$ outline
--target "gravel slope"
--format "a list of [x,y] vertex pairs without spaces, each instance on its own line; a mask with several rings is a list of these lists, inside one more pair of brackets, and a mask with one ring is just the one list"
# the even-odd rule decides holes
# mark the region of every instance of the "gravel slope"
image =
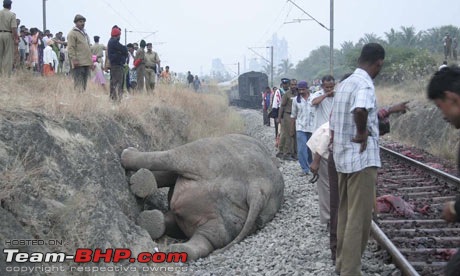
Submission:
[[[281,169],[285,182],[285,201],[280,211],[267,226],[221,254],[213,254],[209,256],[187,264],[189,271],[181,275],[313,275],[317,276],[326,275],[336,275],[330,259],[329,240],[329,234],[325,225],[320,224],[319,220],[318,199],[316,185],[310,184],[307,178],[298,176],[301,171],[300,166],[297,161],[286,161],[281,163]],[[388,265],[381,260],[387,257],[386,252],[376,251],[377,245],[371,240],[363,260],[363,275],[402,275],[392,264]],[[246,123],[248,135],[258,138],[275,153],[274,145],[274,127],[263,126],[261,112],[253,110],[241,110],[240,112]]]

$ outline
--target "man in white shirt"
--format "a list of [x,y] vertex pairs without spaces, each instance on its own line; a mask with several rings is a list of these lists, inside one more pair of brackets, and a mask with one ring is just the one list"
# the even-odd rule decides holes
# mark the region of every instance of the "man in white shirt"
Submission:
[[311,98],[311,103],[313,107],[314,117],[314,130],[315,130],[325,123],[330,121],[329,120],[332,108],[333,102],[335,83],[334,77],[330,75],[327,75],[322,78],[321,83],[321,90],[313,94]]
[[[377,112],[377,104],[373,80],[379,73],[383,65],[385,55],[385,51],[381,45],[376,43],[370,43],[363,46],[359,59],[358,67],[351,76],[342,82],[335,94],[330,126],[333,143],[333,156],[338,174],[339,186],[339,206],[337,232],[337,254],[336,271],[343,275],[361,275],[361,257],[367,245],[371,225],[374,202],[375,188],[377,177],[377,168],[381,166],[378,141],[379,137],[379,132]],[[357,254],[357,248],[361,254]]]
[[[308,85],[306,81],[299,81],[297,87],[298,93],[297,97],[294,98],[292,102],[291,115],[290,113],[291,121],[292,125],[290,129],[292,131],[296,131],[298,158],[302,171],[301,175],[306,176],[310,174],[310,164],[309,159],[312,159],[309,156],[308,149],[306,144],[311,135],[312,130],[311,115],[311,104],[309,101],[310,93],[308,89]],[[293,133],[290,134],[294,135]]]

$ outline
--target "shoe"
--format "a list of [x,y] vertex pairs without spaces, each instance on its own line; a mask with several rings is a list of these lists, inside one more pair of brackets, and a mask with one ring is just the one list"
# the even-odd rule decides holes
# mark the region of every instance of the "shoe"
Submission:
[[303,172],[302,172],[298,174],[300,175],[298,176],[302,177],[306,177],[310,174]]
[[294,159],[289,155],[285,155],[283,158],[284,160],[289,161],[295,161],[295,159]]
[[277,158],[283,158],[284,157],[284,153],[280,152],[279,151],[276,155]]

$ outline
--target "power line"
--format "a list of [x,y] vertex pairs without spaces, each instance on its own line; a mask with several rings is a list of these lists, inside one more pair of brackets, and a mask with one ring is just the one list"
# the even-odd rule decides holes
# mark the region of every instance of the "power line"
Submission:
[[129,21],[123,16],[115,9],[113,7],[107,0],[104,0],[104,3],[115,13],[129,25],[134,28],[135,28],[131,23],[130,21]]
[[316,22],[322,27],[329,31],[331,30],[328,28],[323,24],[316,19],[303,9],[294,2],[292,0],[288,0],[286,1],[290,2],[299,9],[303,12],[309,17]]

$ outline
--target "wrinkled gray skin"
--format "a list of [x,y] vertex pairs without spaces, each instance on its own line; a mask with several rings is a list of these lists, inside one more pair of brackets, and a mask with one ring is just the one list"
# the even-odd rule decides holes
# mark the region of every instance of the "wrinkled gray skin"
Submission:
[[284,182],[281,174],[266,148],[258,141],[248,136],[235,134],[230,134],[222,137],[202,139],[167,151],[153,152],[139,152],[132,148],[125,149],[121,157],[122,165],[128,170],[148,169],[154,172],[158,187],[174,187],[170,201],[170,210],[163,216],[167,235],[178,236],[181,232],[189,239],[186,243],[170,245],[169,252],[187,252],[189,261],[206,256],[217,249],[225,249],[238,242],[271,220],[279,209],[283,201]]

